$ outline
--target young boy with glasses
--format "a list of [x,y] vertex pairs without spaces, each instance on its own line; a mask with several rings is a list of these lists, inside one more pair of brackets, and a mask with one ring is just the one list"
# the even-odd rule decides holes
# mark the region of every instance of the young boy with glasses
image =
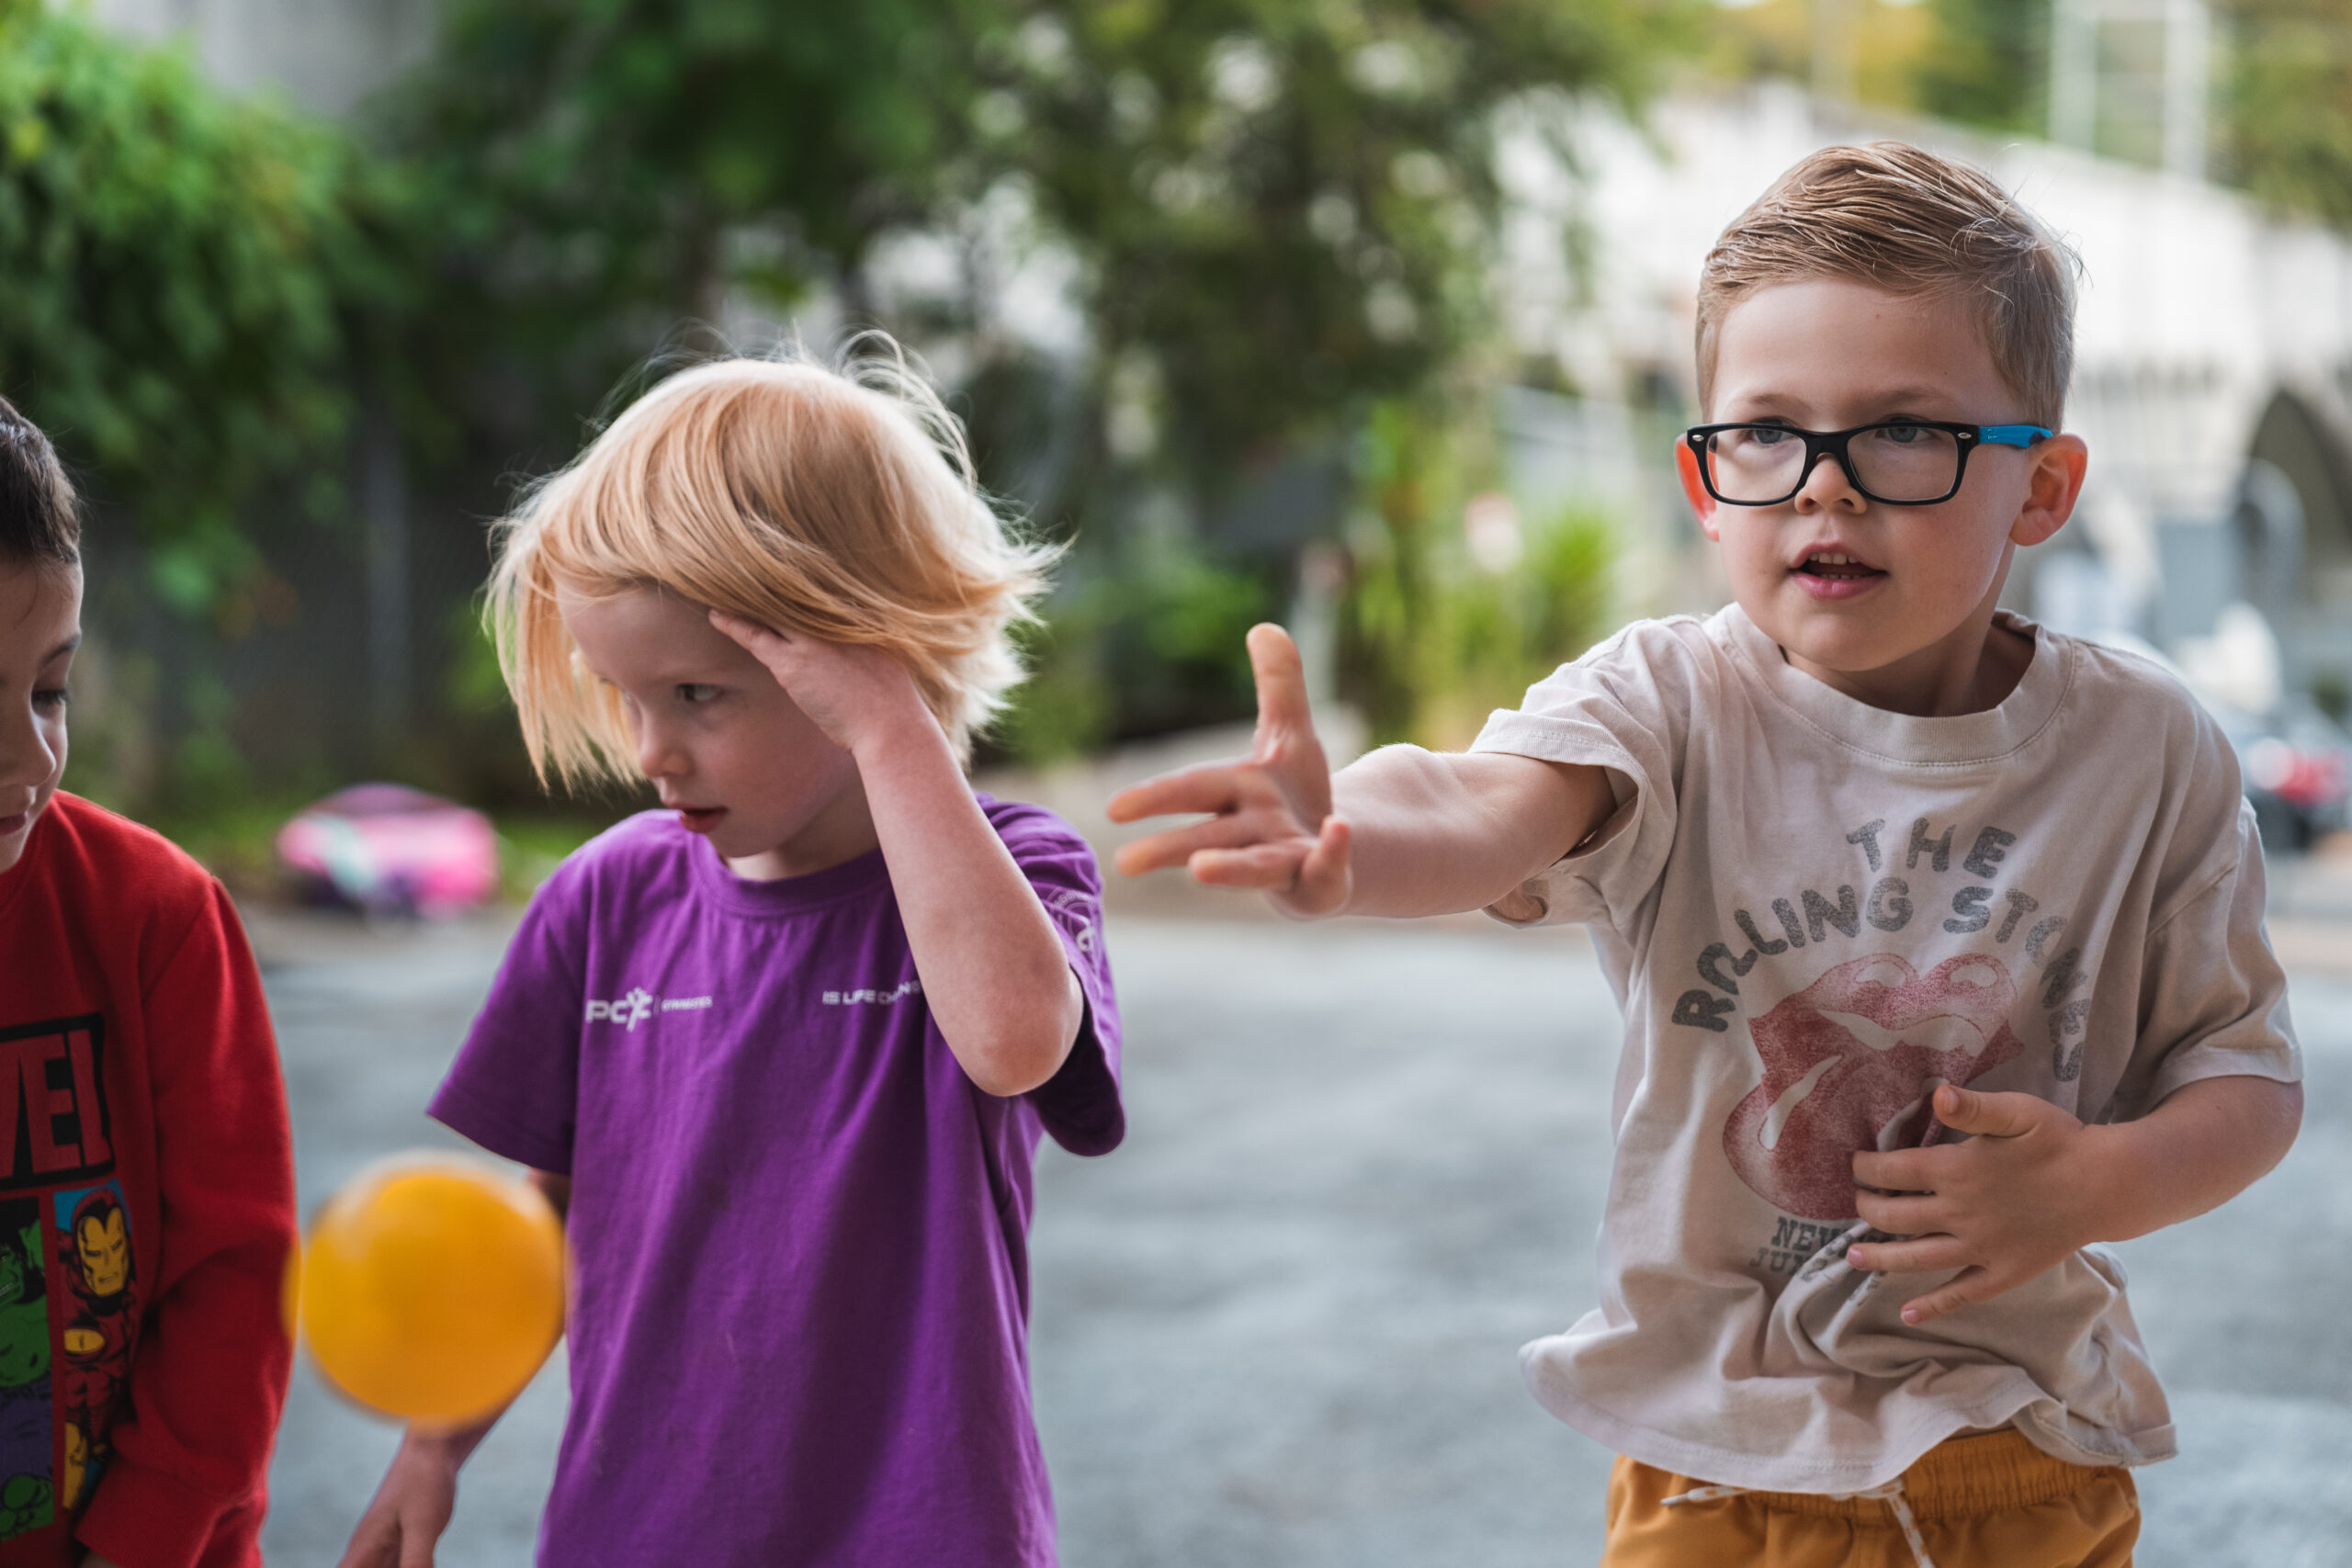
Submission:
[[1627,1017],[1597,1311],[1521,1352],[1528,1382],[1549,1410],[1621,1453],[1609,1493],[1607,1568],[1689,1563],[2126,1564],[2139,1525],[2130,1467],[2175,1453],[2169,1412],[2104,1247],[2215,1208],[2274,1166],[2296,1134],[2302,1096],[2282,976],[2263,935],[2263,863],[2229,745],[2186,691],[2140,659],[2058,635],[1996,606],[2015,549],[2051,538],[2076,502],[2088,450],[2060,426],[2071,361],[2073,256],[1983,175],[1905,145],[1830,148],[1799,164],[1727,229],[1706,262],[1697,305],[1701,424],[1677,449],[1689,500],[1724,557],[1736,602],[1711,617],[1634,623],[1495,716],[1466,755],[1385,747],[1332,777],[1312,732],[1295,649],[1276,627],[1251,633],[1261,714],[1252,757],[1153,780],[1113,802],[1115,818],[1212,813],[1126,848],[1124,871],[1185,864],[1201,882],[1261,889],[1286,913],[1408,916],[1482,908],[1510,924],[1586,921]]

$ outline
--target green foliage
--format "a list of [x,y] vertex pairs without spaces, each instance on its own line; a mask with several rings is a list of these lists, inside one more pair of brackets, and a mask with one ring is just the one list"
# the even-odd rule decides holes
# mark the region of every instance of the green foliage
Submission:
[[[1239,463],[1343,423],[1370,399],[1415,386],[1482,328],[1485,245],[1497,212],[1491,155],[1498,110],[1532,94],[1596,91],[1631,100],[1690,0],[878,0],[862,6],[780,7],[746,0],[458,0],[446,12],[439,52],[395,107],[394,140],[419,159],[451,235],[450,272],[547,407],[571,419],[687,318],[714,321],[731,289],[787,308],[824,283],[858,316],[873,312],[864,265],[883,237],[916,230],[966,240],[988,204],[1011,199],[1080,262],[1091,338],[1083,419],[1098,432],[1124,371],[1156,405],[1173,480],[1197,495],[1220,489]],[[970,330],[977,377],[1011,350],[978,298],[948,300],[927,322]],[[1081,514],[1102,491],[1089,480],[1068,490]]]
[[1147,402],[1166,471],[1193,493],[1216,493],[1249,462],[1343,432],[1371,401],[1421,386],[1487,328],[1485,278],[1499,202],[1493,162],[1498,123],[1511,107],[1584,92],[1634,101],[1661,48],[1679,39],[1685,11],[1672,0],[1035,0],[1008,6],[978,51],[990,88],[973,103],[978,180],[1013,179],[1045,222],[1085,259],[1097,406],[1107,412],[1122,398]]
[[141,531],[160,597],[185,610],[203,609],[257,562],[248,528],[254,507],[318,514],[334,502],[344,438],[355,411],[355,317],[398,291],[380,238],[397,224],[398,197],[338,136],[210,88],[180,52],[135,50],[106,36],[79,16],[15,0],[0,5],[0,386],[55,437],[102,502],[122,510]]
[[688,319],[715,324],[729,288],[789,307],[815,283],[831,282],[856,297],[865,253],[887,228],[924,220],[963,122],[973,0],[860,0],[860,4],[778,6],[752,0],[457,0],[443,9],[437,52],[389,107],[390,141],[414,159],[445,224],[449,310],[461,333],[492,357],[505,389],[527,389],[548,427],[569,434],[622,375]]
[[[1057,525],[1093,530],[1080,558],[1099,574],[1092,586],[1058,601],[1037,677],[1002,732],[1030,758],[1069,752],[1094,740],[1228,720],[1251,711],[1240,632],[1274,611],[1277,568],[1209,563],[1214,536],[1178,565],[1155,558],[1168,547],[1136,527],[1139,493],[1173,502],[1191,530],[1285,458],[1349,440],[1378,405],[1419,398],[1492,341],[1489,280],[1502,199],[1495,171],[1498,137],[1513,122],[1546,135],[1566,154],[1567,103],[1579,95],[1634,103],[1663,53],[1688,41],[1690,10],[1677,0],[1601,0],[1569,7],[1546,0],[1031,0],[1007,6],[977,51],[986,89],[970,103],[977,146],[960,177],[975,210],[990,192],[1014,191],[1040,230],[1078,254],[1091,342],[1057,444],[1062,462],[1046,485],[993,470]],[[1387,639],[1366,683],[1376,687],[1427,665],[1442,633],[1419,628]],[[1026,439],[1004,439],[988,406],[976,406],[982,454],[1038,453],[1057,444],[1029,396]],[[990,363],[987,300],[967,301],[973,357]]]
[[2235,0],[2221,11],[2231,45],[2223,96],[2226,112],[2219,141],[2229,175],[2269,205],[2318,216],[2340,226],[2352,227],[2352,0]]
[[[1377,410],[1365,437],[1366,492],[1374,503],[1356,541],[1356,580],[1342,626],[1342,693],[1363,707],[1376,741],[1408,740],[1441,748],[1464,747],[1494,707],[1518,705],[1527,685],[1583,651],[1609,625],[1611,533],[1606,518],[1578,508],[1503,525],[1507,541],[1516,530],[1515,558],[1478,558],[1464,525],[1475,477],[1490,466],[1472,424],[1437,405],[1391,404]],[[1475,500],[1515,520],[1517,509],[1496,491]]]
[[[1037,673],[999,731],[1030,759],[1249,710],[1239,632],[1272,608],[1281,566],[1202,542],[1203,518],[1284,457],[1344,440],[1376,400],[1412,395],[1487,339],[1498,129],[1513,114],[1565,141],[1568,96],[1637,99],[1661,50],[1682,39],[1692,0],[882,0],[867,6],[779,7],[745,0],[455,0],[430,66],[397,101],[391,125],[445,218],[457,334],[481,346],[498,393],[527,388],[550,458],[566,457],[578,416],[690,316],[714,321],[730,296],[786,309],[822,286],[859,321],[888,303],[888,324],[954,365],[987,483],[1021,498],[1048,533],[1086,535],[1048,631],[1032,641]],[[1004,330],[990,252],[1009,228],[1070,258],[1088,340],[1073,360],[1045,357]],[[927,296],[877,302],[867,266],[886,240],[916,233],[949,246],[960,265]],[[1175,521],[1148,540],[1134,520],[1156,508]]]
[[2048,110],[2047,64],[2051,23],[2051,0],[1930,0],[1933,26],[1930,44],[1916,59],[1917,107],[1935,116],[1995,130],[2038,135],[2044,128]]
[[1259,573],[1218,566],[1185,550],[1163,549],[1149,569],[1094,580],[1065,591],[1049,608],[1049,622],[1028,632],[1023,651],[1033,675],[1016,693],[995,731],[1000,745],[1024,763],[1042,764],[1078,755],[1113,739],[1151,735],[1244,716],[1252,711],[1253,689],[1242,639],[1249,627],[1275,614],[1273,586]]

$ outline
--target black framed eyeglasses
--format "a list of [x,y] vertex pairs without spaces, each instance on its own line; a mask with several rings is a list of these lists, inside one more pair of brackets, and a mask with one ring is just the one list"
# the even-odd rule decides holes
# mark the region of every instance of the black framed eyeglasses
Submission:
[[1774,505],[1793,499],[1823,457],[1835,458],[1856,491],[1873,502],[1893,505],[1931,505],[1951,499],[1962,487],[1970,453],[1984,445],[2028,448],[2054,433],[2037,424],[1982,425],[1923,420],[1889,420],[1835,432],[1816,432],[1772,423],[1725,423],[1697,426],[1685,433],[1708,493],[1721,503],[1747,506]]

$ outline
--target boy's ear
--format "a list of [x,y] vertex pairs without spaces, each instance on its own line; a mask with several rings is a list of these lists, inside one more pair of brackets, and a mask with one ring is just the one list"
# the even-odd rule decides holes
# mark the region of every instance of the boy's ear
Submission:
[[1708,493],[1699,469],[1697,455],[1687,441],[1678,436],[1675,445],[1678,470],[1682,488],[1702,530],[1711,541],[1720,542],[1716,516],[1718,506],[1713,496]]
[[2079,436],[2062,433],[2030,449],[2034,459],[2028,497],[2008,534],[2013,544],[2029,547],[2040,544],[2054,536],[2068,519],[2081,494],[2088,461],[2087,444]]

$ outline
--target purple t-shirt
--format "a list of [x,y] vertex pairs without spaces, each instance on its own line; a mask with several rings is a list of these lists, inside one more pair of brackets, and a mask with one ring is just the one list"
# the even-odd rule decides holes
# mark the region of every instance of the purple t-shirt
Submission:
[[577,1277],[568,1328],[572,1404],[540,1536],[539,1562],[562,1566],[689,1562],[710,1568],[1040,1568],[1057,1560],[1050,1490],[1031,1413],[1025,1348],[1033,1162],[1043,1132],[1079,1155],[1107,1153],[1122,1140],[1117,1011],[1102,939],[1099,874],[1085,841],[1046,811],[980,799],[1052,919],[1084,991],[1088,1017],[1068,1061],[1046,1086],[1008,1100],[974,1087],[932,1021],[880,852],[808,876],[758,883],[734,877],[706,841],[661,811],[632,817],[569,858],[534,899],[430,1114],[492,1152],[572,1179],[569,1227]]

